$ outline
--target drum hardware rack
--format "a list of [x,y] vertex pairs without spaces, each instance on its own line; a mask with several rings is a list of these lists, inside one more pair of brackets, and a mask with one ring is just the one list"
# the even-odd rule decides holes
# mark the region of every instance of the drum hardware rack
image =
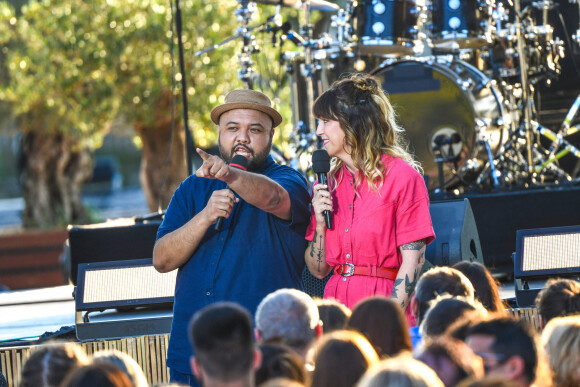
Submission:
[[[539,81],[549,82],[560,73],[559,59],[565,56],[562,41],[552,36],[553,29],[548,23],[548,11],[554,7],[554,1],[531,1],[521,10],[520,0],[510,1],[515,17],[511,24],[505,4],[499,0],[480,0],[475,2],[480,9],[469,12],[483,12],[484,18],[477,27],[468,26],[466,35],[451,33],[433,19],[442,1],[428,0],[414,8],[413,26],[406,26],[411,33],[397,31],[405,45],[412,40],[412,53],[408,53],[408,47],[398,48],[398,39],[392,39],[393,47],[361,44],[365,29],[357,24],[362,11],[369,12],[370,1],[348,0],[345,10],[323,0],[256,0],[261,4],[302,8],[306,23],[300,25],[300,33],[304,39],[299,51],[284,52],[283,57],[291,84],[294,133],[290,140],[290,165],[306,172],[304,158],[320,145],[316,133],[315,120],[310,111],[313,101],[333,79],[333,70],[341,57],[350,64],[351,71],[388,70],[390,66],[398,67],[402,62],[413,62],[429,68],[437,69],[439,58],[451,57],[449,64],[457,74],[442,73],[466,93],[478,94],[482,87],[495,96],[499,117],[480,117],[474,114],[473,139],[461,137],[461,145],[469,147],[468,158],[459,162],[451,144],[433,144],[438,132],[431,136],[431,160],[419,159],[422,163],[436,162],[437,186],[429,188],[453,194],[461,194],[473,189],[484,190],[578,181],[579,163],[571,174],[559,167],[559,161],[569,153],[580,160],[580,150],[566,138],[580,130],[580,125],[570,126],[580,106],[580,94],[559,130],[553,131],[539,124],[534,104],[535,86]],[[238,75],[246,87],[251,88],[254,74],[252,55],[260,51],[251,32],[259,28],[266,32],[264,25],[273,21],[271,17],[262,25],[250,27],[249,22],[255,9],[255,3],[247,0],[237,0],[242,8],[236,12],[240,26],[235,35],[215,45],[198,52],[196,56],[214,49],[236,38],[243,38],[243,48],[239,57],[240,68]],[[310,13],[312,9],[337,11],[331,18],[331,27],[337,31],[331,38],[327,32],[314,40]],[[484,62],[477,69],[481,74],[465,79],[456,68],[461,68],[464,58]],[[490,45],[499,43],[504,45],[505,59],[498,58]],[[394,7],[401,5],[394,1],[382,0],[378,2]],[[468,103],[472,105],[481,102],[477,97],[468,96]],[[461,83],[477,81],[480,76],[482,84],[466,86]],[[547,150],[541,145],[540,137],[551,143]],[[580,27],[573,38],[580,44]],[[392,12],[398,16],[401,10],[393,8]],[[405,13],[402,23],[409,22]],[[532,12],[541,13],[540,17],[535,17]],[[412,7],[416,2],[407,2]]]

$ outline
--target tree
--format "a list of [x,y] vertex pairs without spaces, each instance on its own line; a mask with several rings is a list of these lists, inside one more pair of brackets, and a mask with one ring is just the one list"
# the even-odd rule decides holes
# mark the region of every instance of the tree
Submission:
[[21,151],[24,162],[22,179],[25,207],[22,224],[26,227],[48,227],[86,221],[87,217],[80,195],[82,183],[90,177],[92,169],[91,149],[99,145],[109,123],[118,111],[118,100],[115,96],[114,80],[106,70],[115,59],[108,55],[104,43],[112,38],[106,24],[108,15],[111,10],[104,2],[61,2],[47,0],[40,2],[34,2],[22,7],[21,15],[17,17],[12,7],[4,2],[0,3],[0,39],[6,59],[8,81],[0,90],[0,99],[10,102],[19,127],[23,131]]

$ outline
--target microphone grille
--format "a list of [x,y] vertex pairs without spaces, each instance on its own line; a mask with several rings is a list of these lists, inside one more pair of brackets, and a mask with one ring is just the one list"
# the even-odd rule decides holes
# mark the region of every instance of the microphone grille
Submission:
[[329,172],[330,168],[330,157],[325,149],[320,149],[314,151],[312,155],[312,168],[315,173],[325,173]]
[[230,162],[230,166],[245,170],[247,169],[247,166],[248,162],[247,158],[239,154],[234,156]]

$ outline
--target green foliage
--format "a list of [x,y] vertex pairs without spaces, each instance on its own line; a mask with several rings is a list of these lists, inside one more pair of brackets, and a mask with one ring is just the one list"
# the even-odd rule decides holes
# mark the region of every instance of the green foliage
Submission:
[[101,1],[71,1],[45,0],[40,2],[32,2],[21,8],[21,17],[16,17],[6,3],[2,3],[0,11],[2,35],[0,41],[4,46],[9,79],[9,84],[0,91],[0,99],[11,101],[14,113],[18,118],[20,128],[25,131],[41,131],[46,134],[60,133],[77,138],[82,145],[94,146],[100,142],[100,138],[109,123],[117,113],[119,102],[115,95],[115,76],[109,70],[117,60],[108,49],[107,44],[114,36],[107,22],[116,9]]
[[[156,100],[162,93],[172,89],[172,51],[175,65],[176,103],[181,112],[181,91],[177,39],[172,33],[173,2],[166,0],[43,0],[27,3],[17,13],[8,2],[0,1],[0,45],[6,61],[6,71],[0,78],[0,101],[10,102],[22,130],[41,130],[47,133],[59,132],[78,138],[83,145],[98,147],[112,120],[119,115],[127,123],[139,122],[150,125],[159,117],[154,108]],[[240,6],[235,0],[206,1],[196,0],[181,0],[180,5],[182,13],[184,50],[190,125],[197,145],[208,146],[216,142],[217,135],[209,117],[211,110],[230,89],[243,87],[238,75],[238,55],[241,51],[242,39],[236,39],[212,51],[196,57],[194,53],[235,35],[239,26],[236,13]],[[291,123],[289,93],[282,64],[278,60],[281,48],[272,46],[270,34],[255,32],[262,51],[252,57],[256,64],[259,79],[255,86],[271,96],[283,115],[285,123],[277,133],[276,143],[286,143],[292,128]],[[275,7],[260,5],[249,25],[257,25],[273,14]],[[285,19],[296,20],[299,10],[282,9]],[[294,49],[287,42],[283,49]]]

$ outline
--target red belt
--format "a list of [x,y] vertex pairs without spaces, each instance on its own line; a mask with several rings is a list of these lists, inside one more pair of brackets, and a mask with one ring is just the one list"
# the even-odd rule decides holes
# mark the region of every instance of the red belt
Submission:
[[335,266],[335,273],[344,277],[349,277],[355,275],[371,276],[393,280],[395,280],[399,269],[387,268],[373,268],[366,266],[356,266],[351,263],[346,263],[342,265]]

